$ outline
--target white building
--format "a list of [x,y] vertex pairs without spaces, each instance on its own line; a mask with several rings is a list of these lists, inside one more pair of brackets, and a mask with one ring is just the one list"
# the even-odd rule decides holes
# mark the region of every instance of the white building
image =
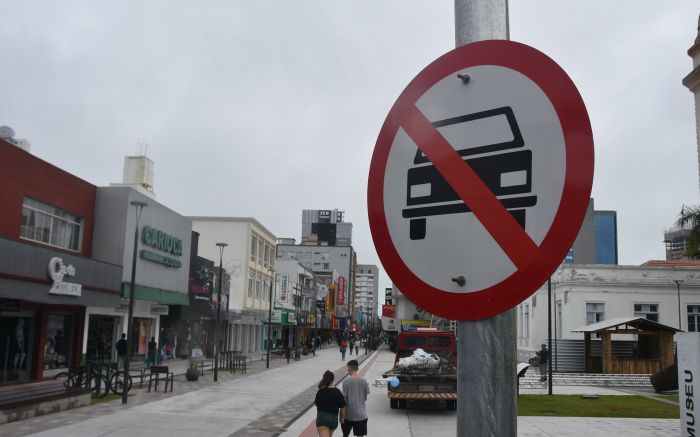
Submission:
[[[680,318],[681,329],[685,331],[700,331],[700,262],[688,262],[652,261],[640,266],[562,264],[552,276],[552,339],[559,349],[552,352],[558,357],[559,370],[581,370],[583,365],[583,334],[571,331],[600,321],[623,317],[642,316],[672,327],[678,327]],[[527,361],[548,337],[548,288],[546,282],[538,291],[517,306],[517,341],[520,361]],[[634,339],[630,337],[627,347],[619,341],[618,348],[633,347]]]
[[227,346],[231,349],[251,353],[262,351],[265,337],[264,322],[267,318],[269,306],[269,292],[272,282],[276,256],[275,251],[276,237],[256,219],[248,217],[191,217],[193,230],[199,233],[199,255],[218,263],[220,257],[219,248],[215,244],[220,242],[228,244],[223,253],[223,267],[231,276],[228,320],[230,321],[228,336],[229,342]]
[[362,314],[362,319],[366,325],[372,321],[365,320],[368,314],[376,315],[378,300],[378,269],[376,265],[370,265],[358,264],[355,273],[356,281],[354,307],[355,307],[356,319],[359,319],[359,314]]

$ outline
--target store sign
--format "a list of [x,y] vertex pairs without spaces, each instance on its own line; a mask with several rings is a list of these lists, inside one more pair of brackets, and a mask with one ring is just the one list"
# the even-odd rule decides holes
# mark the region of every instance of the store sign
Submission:
[[70,283],[62,281],[65,275],[71,277],[75,275],[75,268],[71,265],[66,266],[60,257],[52,257],[48,265],[49,274],[53,282],[53,283],[48,293],[52,294],[74,296],[81,296],[82,285],[78,284]]
[[395,318],[396,316],[396,305],[382,305],[382,316],[384,317]]
[[164,252],[172,254],[176,256],[182,256],[182,240],[159,230],[145,225],[142,232],[142,240],[143,244]]
[[382,323],[382,327],[384,331],[399,331],[399,325],[398,320],[394,318],[382,317],[381,321]]
[[287,303],[289,300],[289,276],[287,275],[280,275],[280,302],[283,303]]
[[153,315],[168,315],[169,313],[169,306],[164,304],[151,304],[150,309],[150,314]]
[[416,331],[420,327],[430,327],[431,325],[430,321],[402,319],[401,322],[401,331]]
[[336,301],[338,306],[344,306],[345,304],[345,296],[346,284],[346,280],[344,276],[340,276],[338,279],[337,286],[337,301]]
[[[142,243],[145,245],[169,254],[180,256],[182,255],[182,240],[171,235],[149,226],[144,226],[142,233]],[[168,267],[179,268],[182,266],[181,261],[170,257],[147,250],[142,250],[139,255],[143,259],[162,264]]]
[[128,312],[129,304],[129,303],[128,299],[126,299],[122,298],[120,303],[119,306],[118,306],[114,308],[114,312],[120,313],[124,313]]
[[282,322],[282,311],[274,310],[271,313],[271,323],[281,324]]

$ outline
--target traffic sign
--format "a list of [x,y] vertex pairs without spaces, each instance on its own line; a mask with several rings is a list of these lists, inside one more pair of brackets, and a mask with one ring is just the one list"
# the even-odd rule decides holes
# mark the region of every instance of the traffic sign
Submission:
[[368,185],[368,212],[373,240],[382,264],[396,286],[417,306],[439,316],[457,320],[477,320],[493,316],[517,305],[542,285],[561,262],[574,242],[587,208],[593,179],[593,141],[589,118],[582,99],[571,79],[552,59],[527,45],[505,40],[489,40],[462,46],[438,58],[415,77],[395,102],[380,131],[371,162]]

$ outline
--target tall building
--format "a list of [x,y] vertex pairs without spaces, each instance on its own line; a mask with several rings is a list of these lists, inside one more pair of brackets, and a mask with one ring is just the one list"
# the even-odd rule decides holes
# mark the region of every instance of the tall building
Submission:
[[591,197],[585,217],[575,241],[565,258],[564,262],[568,264],[618,264],[617,235],[617,220],[615,211],[599,210],[594,210],[594,200]]
[[301,244],[313,244],[333,246],[352,246],[352,223],[348,223],[344,222],[344,212],[334,208],[334,210],[302,210],[302,232]]
[[361,314],[363,320],[371,314],[376,314],[376,310],[378,301],[378,267],[375,265],[368,265],[358,264],[356,270],[356,284],[355,305],[356,315]]
[[698,32],[693,44],[689,49],[687,53],[692,58],[693,70],[682,80],[682,84],[690,90],[694,95],[695,107],[697,144],[698,154],[698,164],[700,170],[700,19],[699,17]]

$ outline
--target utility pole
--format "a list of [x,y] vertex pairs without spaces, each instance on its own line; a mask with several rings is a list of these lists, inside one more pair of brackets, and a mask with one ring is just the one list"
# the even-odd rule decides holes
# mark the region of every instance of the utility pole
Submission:
[[[516,323],[515,310],[511,310],[487,319],[475,321],[457,321],[458,353],[458,397],[457,436],[476,435],[493,435],[505,437],[515,437],[517,433],[516,398]],[[494,39],[509,39],[508,20],[508,0],[455,0],[455,41],[457,47],[481,40]]]

